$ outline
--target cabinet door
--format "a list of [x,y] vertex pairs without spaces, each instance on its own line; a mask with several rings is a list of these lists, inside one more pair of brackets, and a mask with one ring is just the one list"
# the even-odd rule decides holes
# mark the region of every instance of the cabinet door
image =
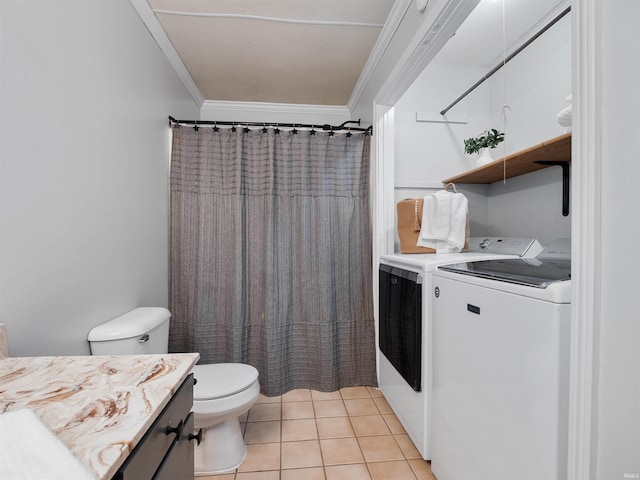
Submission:
[[194,440],[191,435],[194,429],[194,413],[190,412],[185,421],[183,435],[172,447],[165,457],[156,474],[152,480],[192,480],[194,477]]
[[[193,426],[184,429],[183,424],[193,404],[193,376],[191,373],[177,391],[159,416],[121,467],[112,480],[146,480],[154,478],[155,473],[163,460],[178,441],[177,432],[182,436],[187,435],[193,432]],[[193,471],[193,454],[192,452],[191,471]],[[176,477],[175,480],[183,477]]]

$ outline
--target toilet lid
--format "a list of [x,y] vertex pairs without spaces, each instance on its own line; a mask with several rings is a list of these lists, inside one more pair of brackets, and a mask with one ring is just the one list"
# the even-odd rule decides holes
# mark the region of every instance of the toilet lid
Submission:
[[258,370],[249,365],[236,363],[219,363],[217,364],[206,364],[194,366],[193,372],[197,382],[194,386],[194,400],[205,400],[226,397],[242,391],[251,386],[258,378]]

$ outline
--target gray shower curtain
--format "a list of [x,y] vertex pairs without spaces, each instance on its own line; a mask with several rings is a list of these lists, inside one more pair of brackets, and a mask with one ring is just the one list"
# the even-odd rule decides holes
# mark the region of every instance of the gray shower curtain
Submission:
[[249,363],[258,369],[263,394],[274,396],[299,387],[329,392],[347,386],[376,384],[374,324],[372,291],[371,236],[368,190],[369,174],[369,137],[361,133],[293,132],[268,128],[255,130],[174,126],[171,169],[170,296],[171,321],[170,352],[197,351],[201,356],[201,363],[236,362]]

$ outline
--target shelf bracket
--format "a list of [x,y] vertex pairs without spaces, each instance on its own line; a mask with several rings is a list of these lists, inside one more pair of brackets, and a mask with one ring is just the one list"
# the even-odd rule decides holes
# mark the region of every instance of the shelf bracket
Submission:
[[570,162],[566,161],[536,161],[535,163],[542,165],[554,166],[558,166],[562,167],[562,186],[563,190],[562,207],[562,215],[567,217],[569,213],[570,193]]

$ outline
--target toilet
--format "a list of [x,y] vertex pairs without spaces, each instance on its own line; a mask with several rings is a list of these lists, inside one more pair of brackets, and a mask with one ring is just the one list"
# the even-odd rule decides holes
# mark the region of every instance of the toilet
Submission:
[[[235,363],[220,363],[194,366],[193,373],[195,378],[193,411],[196,430],[202,429],[202,440],[195,448],[195,476],[216,474],[234,470],[240,465],[246,456],[246,447],[240,426],[239,417],[245,414],[257,401],[260,390],[257,370],[250,365]],[[159,354],[168,353],[168,340],[170,313],[167,309],[158,307],[140,307],[93,328],[88,336],[92,355]]]

